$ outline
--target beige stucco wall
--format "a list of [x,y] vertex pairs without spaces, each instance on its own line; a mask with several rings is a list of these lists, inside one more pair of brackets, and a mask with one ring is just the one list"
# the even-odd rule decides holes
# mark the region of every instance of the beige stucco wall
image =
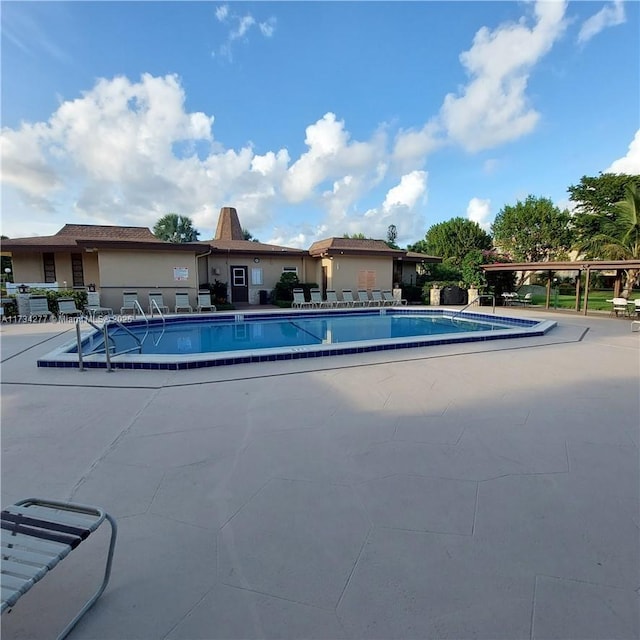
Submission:
[[13,279],[16,284],[34,282],[44,282],[44,277],[43,264],[41,254],[23,254],[12,256]]
[[341,256],[333,256],[333,259],[323,258],[322,262],[327,268],[327,289],[335,289],[338,293],[344,289],[358,290],[359,272],[364,271],[374,272],[374,286],[368,287],[383,290],[392,288],[392,276],[393,262],[391,257],[373,258],[362,256]]
[[[146,312],[148,308],[148,292],[159,291],[163,293],[164,302],[173,312],[176,291],[189,291],[190,304],[195,308],[197,301],[197,268],[195,255],[184,251],[107,251],[101,250],[98,255],[101,302],[103,306],[112,307],[117,313],[122,305],[122,292],[126,289],[137,291],[140,304]],[[188,276],[186,280],[175,281],[173,268],[187,268]]]

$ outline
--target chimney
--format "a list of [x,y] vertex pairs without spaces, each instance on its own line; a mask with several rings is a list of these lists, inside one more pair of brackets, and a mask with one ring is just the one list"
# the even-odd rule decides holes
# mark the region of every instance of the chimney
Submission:
[[232,207],[222,207],[220,212],[215,237],[216,240],[242,240],[244,239],[242,230],[236,209]]

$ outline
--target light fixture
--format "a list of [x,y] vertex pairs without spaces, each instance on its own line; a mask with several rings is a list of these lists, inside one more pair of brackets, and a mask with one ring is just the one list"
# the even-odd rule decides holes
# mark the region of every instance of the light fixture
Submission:
[[254,263],[258,263],[260,262],[260,258],[258,257],[254,257],[254,260],[253,258]]

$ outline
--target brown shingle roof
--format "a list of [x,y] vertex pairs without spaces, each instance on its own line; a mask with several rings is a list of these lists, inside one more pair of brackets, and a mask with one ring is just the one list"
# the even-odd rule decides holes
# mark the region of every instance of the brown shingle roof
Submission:
[[220,212],[215,237],[216,240],[244,240],[244,235],[240,223],[236,209],[232,207],[222,207]]
[[272,254],[276,253],[283,254],[299,255],[308,253],[304,250],[244,240],[225,240],[213,239],[207,243],[216,251],[228,251],[250,253],[267,253]]
[[61,230],[56,233],[54,237],[59,237],[63,236],[79,239],[130,240],[153,241],[161,242],[147,227],[99,225],[66,224]]
[[344,253],[360,254],[365,253],[369,254],[392,255],[404,255],[405,251],[392,249],[382,240],[346,238],[333,237],[313,243],[308,252],[313,256],[319,256],[325,253],[329,254]]

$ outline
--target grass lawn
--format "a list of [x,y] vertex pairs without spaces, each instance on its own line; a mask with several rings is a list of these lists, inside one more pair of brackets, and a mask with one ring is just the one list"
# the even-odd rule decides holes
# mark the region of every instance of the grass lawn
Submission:
[[[595,290],[589,292],[588,309],[593,310],[609,311],[612,307],[611,303],[606,301],[613,299],[613,290]],[[549,304],[550,308],[558,308],[575,309],[575,295],[558,294],[556,299],[554,290],[552,290]],[[545,295],[533,295],[533,304],[541,306],[545,306]],[[640,297],[639,293],[632,292],[631,299],[635,299],[636,297]],[[584,297],[584,291],[581,296],[581,303],[580,308],[582,308]]]

